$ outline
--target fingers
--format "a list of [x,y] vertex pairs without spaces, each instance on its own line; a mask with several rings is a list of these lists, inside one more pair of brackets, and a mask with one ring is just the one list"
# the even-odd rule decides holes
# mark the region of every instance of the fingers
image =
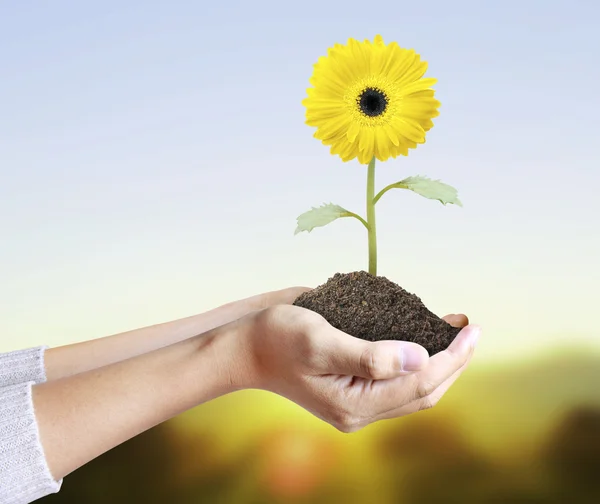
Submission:
[[449,378],[463,366],[471,356],[481,331],[479,326],[471,325],[464,328],[453,341],[446,350],[442,351],[430,358],[428,367],[418,376],[418,383],[414,399],[421,399],[426,397],[433,393],[443,382]]
[[472,358],[472,352],[465,364],[462,366],[439,386],[433,393],[426,397],[417,399],[402,406],[394,408],[379,415],[373,421],[397,418],[404,416],[408,414],[432,408],[437,405],[437,404],[449,389],[467,368]]
[[423,369],[427,365],[429,356],[426,350],[418,344],[409,342],[388,340],[375,342],[371,342],[356,338],[333,328],[331,336],[327,335],[327,347],[322,354],[330,356],[322,369],[329,374],[336,374],[359,377],[371,380],[386,380]]
[[463,329],[447,349],[431,357],[426,367],[421,371],[407,377],[377,383],[373,388],[374,394],[372,407],[377,417],[382,417],[399,408],[404,408],[404,414],[433,406],[428,405],[436,391],[445,382],[457,374],[456,379],[467,364],[471,356],[480,331],[479,326],[471,325]]
[[271,297],[270,301],[271,305],[276,304],[291,304],[302,294],[311,290],[312,288],[301,286],[297,286],[275,291],[270,293]]
[[467,368],[471,361],[474,353],[472,352],[465,363],[449,378],[442,383],[434,392],[427,397],[419,400],[417,407],[418,410],[428,409],[436,405],[439,401],[449,389],[463,373]]
[[450,314],[441,318],[454,327],[461,328],[466,327],[469,323],[468,317],[463,314]]
[[[332,356],[328,363],[327,373],[359,377],[374,380],[385,380],[421,370],[428,364],[428,355],[426,350],[419,345],[410,342],[398,341],[388,341],[368,342],[334,329],[335,332],[329,342],[335,347],[327,350]],[[448,315],[443,319],[455,327],[465,327],[468,323],[467,315],[459,314],[457,315]]]
[[296,299],[300,295],[313,289],[312,288],[300,286],[297,286],[269,292],[256,296],[259,302],[259,308],[262,309],[268,308],[272,306],[283,304],[292,304]]

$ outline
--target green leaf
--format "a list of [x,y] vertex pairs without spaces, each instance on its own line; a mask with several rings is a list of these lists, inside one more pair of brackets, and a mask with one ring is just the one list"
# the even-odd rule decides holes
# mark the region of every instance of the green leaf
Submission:
[[346,217],[355,217],[361,219],[351,212],[339,206],[329,203],[331,204],[324,204],[319,207],[315,207],[297,217],[297,227],[295,231],[295,235],[303,231],[311,232],[314,228],[324,226],[339,218]]
[[421,176],[411,176],[401,181],[386,187],[376,196],[375,201],[378,201],[383,194],[389,189],[396,188],[408,189],[426,198],[440,201],[443,205],[452,204],[462,207],[462,203],[458,198],[457,190],[453,187],[438,180],[433,180],[427,177]]

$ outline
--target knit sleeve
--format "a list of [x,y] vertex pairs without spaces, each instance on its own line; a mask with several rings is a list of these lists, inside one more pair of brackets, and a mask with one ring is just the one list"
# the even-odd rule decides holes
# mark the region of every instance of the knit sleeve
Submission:
[[60,490],[62,480],[55,482],[48,468],[40,438],[32,397],[32,386],[45,381],[44,357],[45,347],[40,347],[0,355],[0,504],[26,504]]
[[0,387],[29,382],[41,383],[46,381],[46,377],[44,361],[44,355],[47,347],[42,346],[6,353],[0,353]]

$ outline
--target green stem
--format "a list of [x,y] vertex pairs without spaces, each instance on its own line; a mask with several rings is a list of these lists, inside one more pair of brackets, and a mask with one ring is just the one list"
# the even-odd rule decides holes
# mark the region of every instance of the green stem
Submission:
[[388,191],[395,188],[407,188],[407,186],[403,184],[401,184],[397,182],[398,183],[394,183],[387,186],[383,189],[375,196],[374,200],[374,204],[376,204],[383,195]]
[[351,217],[355,218],[361,222],[365,227],[368,231],[369,228],[368,223],[361,217],[355,213],[349,211],[344,214],[340,217]]
[[368,166],[367,185],[367,212],[368,234],[369,266],[369,274],[376,276],[377,274],[377,253],[376,230],[375,207],[375,157],[373,157]]

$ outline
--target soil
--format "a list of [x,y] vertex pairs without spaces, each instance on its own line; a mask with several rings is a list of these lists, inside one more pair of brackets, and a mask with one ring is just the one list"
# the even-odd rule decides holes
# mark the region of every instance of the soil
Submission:
[[405,290],[395,283],[382,276],[374,276],[364,271],[343,274],[337,273],[325,283],[310,291],[303,293],[294,301],[294,305],[309,309],[321,315],[334,327],[353,336],[369,341],[388,340],[398,340],[415,342],[425,348],[431,356],[447,348],[461,329],[452,326],[428,310],[419,297]]

